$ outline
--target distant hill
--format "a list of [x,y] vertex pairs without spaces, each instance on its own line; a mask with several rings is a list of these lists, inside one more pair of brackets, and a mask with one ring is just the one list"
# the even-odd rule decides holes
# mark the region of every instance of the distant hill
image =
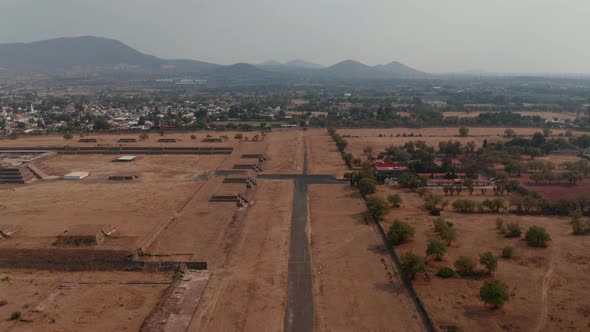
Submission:
[[215,69],[220,65],[190,60],[166,60],[142,53],[116,40],[99,37],[85,36],[53,39],[29,43],[20,43],[0,44],[0,67],[21,70],[38,70],[47,71],[62,70],[75,67],[110,67],[124,65],[152,71],[157,70],[178,70],[184,72],[203,72]]
[[380,71],[384,71],[393,75],[400,78],[419,78],[429,76],[426,73],[407,66],[401,63],[397,62],[393,62],[383,65],[376,65],[374,68]]
[[226,81],[233,79],[244,81],[249,79],[258,81],[263,80],[303,80],[307,81],[331,79],[345,80],[352,79],[398,79],[427,77],[427,74],[397,62],[372,67],[353,60],[347,60],[328,67],[302,60],[294,60],[284,63],[269,61],[256,65],[241,63],[227,66],[186,59],[163,59],[143,53],[130,47],[119,41],[100,37],[84,36],[76,37],[60,38],[28,43],[18,43],[0,44],[0,68],[22,71],[38,71],[51,72],[58,75],[68,73],[68,69],[90,69],[99,74],[117,73],[121,77],[128,77],[124,74],[131,74],[135,77],[151,77],[164,76],[205,78]]
[[321,78],[353,79],[365,79],[382,78],[386,78],[391,75],[383,71],[378,70],[370,66],[364,64],[357,61],[351,60],[345,60],[329,67],[319,70]]
[[297,60],[292,60],[286,63],[285,65],[290,67],[308,69],[321,69],[326,67],[324,66],[319,64],[308,62],[303,60],[295,59]]
[[151,68],[156,68],[162,65],[164,61],[156,57],[144,54],[116,40],[104,38],[85,36],[87,37],[61,38],[29,43],[0,44],[0,66],[6,68],[40,70],[50,70],[68,68],[78,66],[86,66],[90,67],[101,66],[111,66],[123,64]]

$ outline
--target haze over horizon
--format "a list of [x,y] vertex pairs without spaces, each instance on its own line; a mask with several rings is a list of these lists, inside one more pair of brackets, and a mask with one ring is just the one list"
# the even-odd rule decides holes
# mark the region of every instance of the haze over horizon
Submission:
[[300,59],[327,65],[350,59],[373,65],[397,61],[426,72],[445,72],[477,70],[506,73],[590,73],[590,46],[583,42],[582,34],[589,29],[590,1],[571,0],[566,3],[547,0],[499,0],[492,3],[469,0],[436,1],[386,0],[367,0],[363,4],[350,0],[297,1],[253,0],[248,2],[233,0],[203,1],[173,0],[165,2],[153,0],[135,1],[104,0],[96,3],[82,3],[70,0],[56,0],[49,2],[30,0],[5,0],[0,3],[0,43],[28,42],[61,37],[91,35],[117,39],[145,53],[165,58],[184,58],[226,64],[241,62],[260,63],[270,60],[285,61]]

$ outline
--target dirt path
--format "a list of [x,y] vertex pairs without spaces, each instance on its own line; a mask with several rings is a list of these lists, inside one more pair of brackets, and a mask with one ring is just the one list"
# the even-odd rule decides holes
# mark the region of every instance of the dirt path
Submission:
[[552,253],[549,264],[549,267],[543,279],[542,290],[541,312],[541,316],[539,322],[535,329],[536,332],[543,331],[547,323],[548,314],[549,308],[549,304],[548,293],[550,289],[551,279],[555,269],[556,263],[559,259],[560,252],[561,246],[561,239],[557,239],[554,243],[555,248]]

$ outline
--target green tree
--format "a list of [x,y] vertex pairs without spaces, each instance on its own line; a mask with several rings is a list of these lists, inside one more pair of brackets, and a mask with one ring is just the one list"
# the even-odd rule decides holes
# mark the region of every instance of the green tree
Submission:
[[390,203],[392,207],[400,207],[401,202],[402,204],[402,199],[400,195],[398,194],[392,194],[387,197],[388,202]]
[[462,137],[467,137],[469,134],[469,128],[465,127],[461,127],[460,129],[459,127],[459,135]]
[[474,260],[470,257],[466,256],[461,256],[454,262],[454,266],[457,273],[462,276],[469,276],[473,274],[473,271],[476,266],[476,264]]
[[66,132],[63,134],[63,138],[67,140],[72,139],[73,136],[72,135],[70,132]]
[[447,250],[445,245],[441,242],[437,240],[431,240],[428,245],[426,252],[427,256],[432,256],[438,261],[442,261],[443,258]]
[[508,286],[502,282],[497,280],[493,280],[489,281],[486,281],[480,289],[480,298],[487,304],[493,305],[494,308],[498,308],[502,307],[504,303],[508,300]]
[[107,119],[100,117],[98,118],[96,118],[93,122],[93,130],[108,130],[111,128],[111,124],[109,123]]
[[551,238],[549,234],[544,227],[536,226],[531,226],[528,230],[525,235],[525,239],[529,246],[538,247],[547,247],[547,242],[551,240]]
[[396,218],[393,223],[390,227],[388,231],[387,236],[393,245],[398,245],[406,241],[410,238],[414,236],[415,232],[415,228],[408,223],[402,221]]
[[425,263],[424,258],[417,255],[411,252],[407,252],[400,257],[401,265],[402,272],[409,278],[413,280],[418,273],[424,272],[426,267]]
[[377,220],[381,220],[386,213],[388,212],[389,208],[387,203],[383,198],[379,197],[371,197],[367,199],[366,203],[367,207],[373,218]]
[[512,222],[507,225],[506,230],[505,237],[510,238],[516,238],[521,236],[522,232],[520,224],[516,222]]
[[484,265],[487,269],[489,274],[491,275],[493,271],[497,270],[497,259],[495,255],[494,255],[489,251],[487,251],[480,255],[480,264]]
[[513,256],[513,251],[514,251],[513,247],[509,246],[505,246],[502,250],[502,257],[506,259],[511,259]]
[[443,230],[440,235],[441,235],[441,239],[445,241],[449,247],[452,243],[452,242],[456,240],[457,238],[456,230],[455,229],[451,227],[448,227],[444,229]]
[[361,195],[366,196],[375,193],[377,189],[377,181],[371,178],[365,177],[359,181],[359,188]]

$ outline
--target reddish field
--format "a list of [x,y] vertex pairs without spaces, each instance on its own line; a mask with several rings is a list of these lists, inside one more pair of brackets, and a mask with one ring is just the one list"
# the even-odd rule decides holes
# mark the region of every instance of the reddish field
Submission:
[[538,192],[542,194],[547,198],[553,201],[556,201],[562,198],[573,195],[581,194],[590,193],[590,179],[586,179],[576,185],[571,185],[565,181],[555,184],[549,184],[545,182],[537,184],[532,180],[530,179],[529,174],[524,174],[519,180],[522,185],[526,188],[530,190]]

